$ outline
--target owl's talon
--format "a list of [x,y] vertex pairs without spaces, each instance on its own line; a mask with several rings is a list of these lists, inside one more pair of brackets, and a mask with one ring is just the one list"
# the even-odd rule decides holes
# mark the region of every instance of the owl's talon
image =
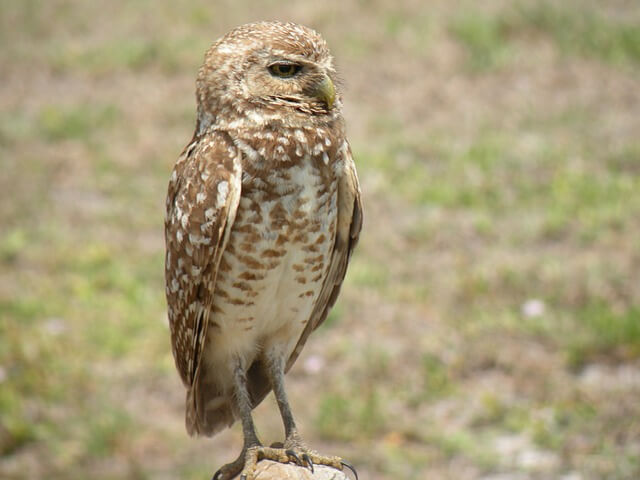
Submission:
[[215,472],[215,473],[212,478],[212,480],[222,480],[224,473],[222,467]]
[[231,480],[237,477],[241,473],[243,472],[246,462],[246,451],[244,448],[239,456],[236,460],[230,463],[224,465],[217,470],[213,475],[212,480]]
[[224,469],[220,468],[215,473],[212,478],[212,480],[221,480],[221,479],[223,475],[223,470]]
[[303,453],[302,458],[302,459],[306,464],[309,468],[312,474],[314,473],[314,467],[313,462],[310,457],[307,453]]
[[347,468],[351,470],[354,475],[356,480],[358,480],[358,476],[357,472],[353,466],[347,462],[346,462],[343,460],[340,461],[340,462],[342,466]]
[[297,464],[298,465],[303,466],[302,460],[300,458],[296,453],[296,452],[290,449],[289,449],[285,451],[285,454],[289,457],[294,459]]

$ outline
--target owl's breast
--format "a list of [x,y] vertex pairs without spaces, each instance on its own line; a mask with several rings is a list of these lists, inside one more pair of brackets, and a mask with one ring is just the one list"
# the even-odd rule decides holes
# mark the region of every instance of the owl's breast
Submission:
[[242,193],[235,221],[219,267],[207,339],[220,356],[238,353],[250,356],[261,346],[274,342],[284,343],[291,352],[308,321],[328,270],[335,236],[337,212],[337,183],[323,167],[324,162],[303,161],[285,168],[257,171],[243,178]]

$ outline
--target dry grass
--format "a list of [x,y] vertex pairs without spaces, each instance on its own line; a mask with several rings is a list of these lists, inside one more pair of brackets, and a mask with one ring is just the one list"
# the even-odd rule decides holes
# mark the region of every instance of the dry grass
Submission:
[[[169,352],[162,279],[162,209],[171,164],[191,134],[194,122],[193,82],[207,44],[237,24],[258,19],[293,20],[313,26],[327,37],[345,78],[348,125],[365,195],[366,226],[338,307],[310,343],[290,375],[289,389],[305,438],[319,450],[348,457],[368,479],[635,479],[640,477],[640,219],[640,8],[634,1],[484,2],[342,2],[148,2],[0,1],[0,186],[4,201],[0,203],[0,477],[10,479],[203,479],[236,454],[242,442],[237,427],[212,439],[188,440],[183,427],[183,392]],[[273,401],[258,408],[257,421],[268,442],[282,436]]]

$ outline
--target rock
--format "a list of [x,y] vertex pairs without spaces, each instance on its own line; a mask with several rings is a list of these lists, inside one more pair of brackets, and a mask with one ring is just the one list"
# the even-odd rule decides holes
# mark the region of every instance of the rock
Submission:
[[322,465],[314,465],[314,473],[308,468],[292,464],[284,464],[268,460],[263,460],[258,463],[256,473],[256,480],[350,480],[346,473],[330,467]]

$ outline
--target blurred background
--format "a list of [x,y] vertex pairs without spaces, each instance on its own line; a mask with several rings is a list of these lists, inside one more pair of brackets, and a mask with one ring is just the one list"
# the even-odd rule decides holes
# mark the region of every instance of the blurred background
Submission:
[[[636,0],[398,1],[142,1],[0,0],[0,477],[4,479],[206,479],[242,447],[238,425],[212,439],[189,439],[184,428],[184,392],[171,358],[164,300],[162,224],[166,186],[173,163],[193,132],[195,120],[194,78],[208,45],[236,25],[260,19],[292,20],[311,26],[326,36],[344,78],[345,115],[364,193],[365,227],[337,307],[309,344],[288,377],[291,400],[304,438],[319,451],[349,458],[364,479],[588,480],[640,478],[640,7]],[[257,409],[256,421],[267,443],[283,437],[272,397]]]

